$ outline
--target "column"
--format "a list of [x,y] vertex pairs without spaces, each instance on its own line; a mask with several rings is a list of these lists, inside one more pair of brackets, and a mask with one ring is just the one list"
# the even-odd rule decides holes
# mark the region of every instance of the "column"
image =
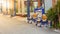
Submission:
[[22,14],[25,14],[24,5],[24,0],[20,0],[22,1]]
[[15,11],[14,10],[14,0],[9,0],[10,2],[10,15],[13,16]]
[[3,5],[2,7],[3,13],[5,16],[6,12],[6,0],[2,0],[3,2],[2,6]]
[[16,16],[16,4],[17,0],[14,0],[14,16]]
[[18,0],[18,14],[20,14],[20,0]]

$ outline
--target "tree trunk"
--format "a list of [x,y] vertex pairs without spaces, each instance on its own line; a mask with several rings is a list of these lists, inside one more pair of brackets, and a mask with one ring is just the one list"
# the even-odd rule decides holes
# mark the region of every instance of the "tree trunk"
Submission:
[[59,23],[60,21],[60,15],[59,17]]

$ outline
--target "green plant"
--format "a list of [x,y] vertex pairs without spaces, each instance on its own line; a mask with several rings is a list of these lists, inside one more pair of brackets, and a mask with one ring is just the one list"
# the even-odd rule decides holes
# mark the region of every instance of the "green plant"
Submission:
[[51,20],[53,22],[52,27],[59,28],[60,28],[60,20],[59,22],[60,18],[60,1],[57,1],[57,3],[54,7],[49,9],[47,12],[48,21],[49,20]]
[[47,12],[48,21],[49,20],[50,20],[54,22],[52,25],[52,27],[56,27],[57,25],[58,20],[58,16],[57,7],[55,6],[54,8],[50,8]]
[[60,28],[60,23],[58,21],[57,24],[58,22],[57,27]]
[[47,12],[48,21],[49,20],[54,21],[56,19],[57,15],[57,11],[54,11],[51,7]]

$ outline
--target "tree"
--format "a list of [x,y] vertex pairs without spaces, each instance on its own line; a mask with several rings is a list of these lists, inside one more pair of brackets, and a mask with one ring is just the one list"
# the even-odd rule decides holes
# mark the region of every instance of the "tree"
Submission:
[[58,17],[58,19],[59,25],[58,23],[60,29],[60,0],[57,0],[57,4],[56,7],[58,14],[57,13]]
[[[59,11],[60,7],[60,0],[58,1],[57,2],[57,3],[54,7],[49,9],[47,12],[48,21],[49,20],[50,20],[54,22],[54,26],[56,27],[59,26],[60,27],[59,25],[60,21],[60,9]],[[58,24],[58,22],[59,22],[59,23]]]
[[58,15],[59,21],[60,23],[60,0],[58,0],[57,3]]

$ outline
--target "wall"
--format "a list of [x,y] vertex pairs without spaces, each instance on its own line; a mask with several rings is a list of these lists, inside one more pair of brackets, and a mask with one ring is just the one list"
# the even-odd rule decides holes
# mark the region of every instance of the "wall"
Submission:
[[52,0],[45,0],[45,12],[48,12],[46,11],[52,7]]

